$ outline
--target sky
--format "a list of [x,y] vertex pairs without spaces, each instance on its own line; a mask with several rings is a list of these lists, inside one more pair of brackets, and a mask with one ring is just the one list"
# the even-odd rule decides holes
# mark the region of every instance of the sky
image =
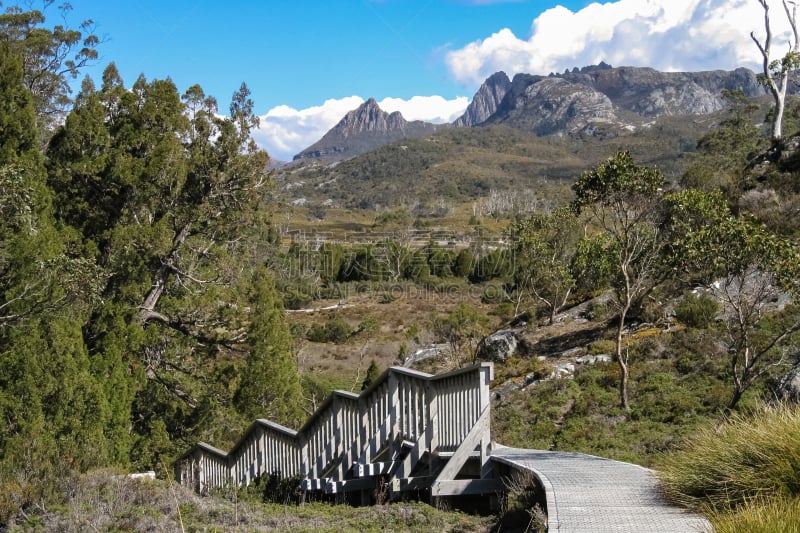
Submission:
[[[400,111],[406,119],[445,123],[459,117],[483,81],[494,72],[544,74],[605,62],[615,66],[648,66],[667,71],[693,71],[744,67],[760,69],[758,50],[748,34],[764,35],[764,16],[757,0],[612,0],[599,3],[585,0],[226,0],[72,0],[67,22],[75,27],[84,19],[93,19],[95,32],[102,40],[99,61],[86,72],[97,82],[105,66],[113,60],[128,86],[142,73],[147,79],[171,77],[181,92],[196,83],[218,100],[221,112],[226,112],[231,96],[244,81],[250,89],[261,124],[253,137],[274,159],[287,160],[318,140],[349,111],[373,97],[386,112]],[[769,0],[776,35],[775,50],[787,42],[785,16],[778,0]],[[61,16],[50,7],[48,23]]]

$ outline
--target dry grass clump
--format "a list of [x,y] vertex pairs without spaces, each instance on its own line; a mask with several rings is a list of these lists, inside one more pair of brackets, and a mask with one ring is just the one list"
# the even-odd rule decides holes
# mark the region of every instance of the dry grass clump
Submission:
[[705,512],[711,520],[717,532],[747,532],[800,531],[800,405],[783,405],[758,412],[735,414],[717,427],[706,427],[689,440],[682,450],[664,457],[659,468],[659,474],[666,492],[670,498],[689,507]]
[[682,451],[665,457],[660,468],[661,478],[667,492],[673,499],[695,508],[710,506],[716,509],[735,508],[755,498],[780,496],[791,497],[800,495],[800,406],[782,406],[757,413],[735,414],[717,427],[705,427],[690,439]]
[[713,525],[715,533],[800,533],[800,498],[776,498],[765,502],[753,501],[742,506],[735,512],[709,512],[709,518]]
[[95,531],[174,533],[179,532],[311,532],[315,533],[349,531],[365,532],[378,531],[489,531],[493,518],[443,511],[421,503],[403,503],[361,508],[323,503],[312,503],[300,506],[265,503],[246,491],[224,490],[209,496],[200,497],[190,489],[164,480],[132,479],[117,471],[102,470],[90,473],[75,479],[61,503],[49,505],[39,513],[19,518],[15,527],[9,524],[8,531],[26,531],[72,533]]

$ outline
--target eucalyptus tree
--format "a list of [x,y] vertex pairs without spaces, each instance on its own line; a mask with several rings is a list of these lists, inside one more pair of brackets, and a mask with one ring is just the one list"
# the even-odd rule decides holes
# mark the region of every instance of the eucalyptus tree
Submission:
[[620,152],[596,168],[581,175],[573,186],[576,197],[572,205],[576,212],[585,214],[589,223],[595,226],[607,236],[610,246],[603,248],[612,254],[610,258],[614,271],[611,281],[618,313],[617,321],[615,358],[620,368],[619,394],[621,407],[628,410],[630,406],[628,394],[629,366],[629,353],[624,348],[625,323],[629,312],[637,302],[651,290],[661,277],[660,261],[664,240],[663,222],[661,205],[665,181],[663,176],[657,169],[638,166],[628,152]]
[[571,268],[571,264],[575,255],[579,232],[578,220],[569,208],[561,208],[548,215],[536,215],[514,222],[508,232],[512,242],[512,274],[518,297],[514,315],[519,314],[519,304],[522,298],[529,294],[546,308],[550,325],[554,322],[556,314],[565,306],[576,285],[576,281]]
[[691,273],[693,283],[700,282],[722,304],[721,322],[724,328],[723,342],[727,348],[728,360],[727,369],[733,389],[727,405],[728,410],[735,408],[746,392],[784,363],[791,363],[796,350],[796,334],[800,329],[800,314],[791,301],[800,288],[800,249],[792,240],[775,234],[746,215],[733,216],[721,194],[688,190],[670,196],[668,200],[672,214],[675,237],[670,245],[669,256],[676,271]]
[[[93,32],[93,20],[84,20],[76,29],[63,24],[45,25],[45,11],[55,4],[55,0],[42,0],[42,10],[30,9],[30,2],[8,6],[0,16],[0,41],[8,44],[22,58],[23,82],[30,92],[41,141],[45,142],[71,105],[69,79],[77,77],[83,68],[95,61],[98,56],[97,50],[100,40]],[[56,6],[64,22],[72,8],[67,1]]]
[[764,18],[765,36],[763,42],[757,38],[753,31],[750,35],[762,57],[762,72],[759,76],[759,80],[768,90],[776,103],[771,122],[771,134],[773,141],[782,138],[782,124],[788,87],[790,82],[790,73],[800,67],[800,38],[799,38],[796,18],[797,6],[794,1],[782,0],[782,6],[791,29],[791,33],[788,43],[788,49],[784,55],[777,59],[773,59],[772,52],[772,44],[773,36],[769,13],[770,6],[768,0],[757,0],[764,12]]

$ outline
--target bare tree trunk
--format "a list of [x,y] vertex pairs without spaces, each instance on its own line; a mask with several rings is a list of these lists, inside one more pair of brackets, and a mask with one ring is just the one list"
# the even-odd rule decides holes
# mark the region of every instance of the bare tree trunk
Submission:
[[165,289],[177,255],[189,234],[190,223],[186,223],[181,228],[173,240],[172,248],[169,254],[162,262],[159,268],[154,275],[153,283],[140,308],[140,321],[144,323],[152,319],[160,320],[167,323],[167,318],[154,310]]
[[627,358],[623,356],[623,340],[624,324],[627,313],[628,305],[621,311],[617,330],[616,345],[616,358],[621,372],[619,384],[620,407],[629,412],[630,408],[628,393],[629,370]]
[[798,64],[798,49],[799,43],[796,21],[796,5],[793,1],[791,10],[786,0],[783,0],[782,4],[792,31],[793,36],[789,43],[790,48],[784,57],[776,61],[771,60],[771,54],[772,34],[769,16],[769,7],[766,0],[757,0],[764,10],[764,23],[766,34],[764,42],[759,41],[752,31],[750,35],[761,53],[763,64],[763,74],[760,78],[761,83],[767,87],[771,94],[775,103],[775,109],[772,117],[771,134],[773,140],[779,140],[782,136],[782,121],[785,109],[785,102],[789,79],[789,72],[797,68]]

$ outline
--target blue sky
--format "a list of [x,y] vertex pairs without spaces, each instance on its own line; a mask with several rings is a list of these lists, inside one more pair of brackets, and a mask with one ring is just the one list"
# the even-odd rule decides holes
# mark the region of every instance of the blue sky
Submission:
[[[762,21],[756,0],[615,0],[596,3],[584,0],[194,0],[71,0],[73,25],[85,18],[94,19],[96,32],[105,42],[100,46],[101,61],[88,73],[96,80],[107,63],[114,60],[127,86],[141,73],[149,79],[171,76],[181,92],[196,82],[218,99],[222,112],[242,80],[250,87],[263,126],[254,137],[276,158],[287,159],[315,141],[348,111],[373,96],[386,111],[400,110],[406,118],[443,122],[458,117],[485,77],[498,70],[541,74],[604,61],[614,65],[652,66],[664,70],[699,70],[745,66],[757,68],[756,50],[748,35]],[[59,16],[52,8],[49,21]],[[774,9],[776,20],[783,10]]]

